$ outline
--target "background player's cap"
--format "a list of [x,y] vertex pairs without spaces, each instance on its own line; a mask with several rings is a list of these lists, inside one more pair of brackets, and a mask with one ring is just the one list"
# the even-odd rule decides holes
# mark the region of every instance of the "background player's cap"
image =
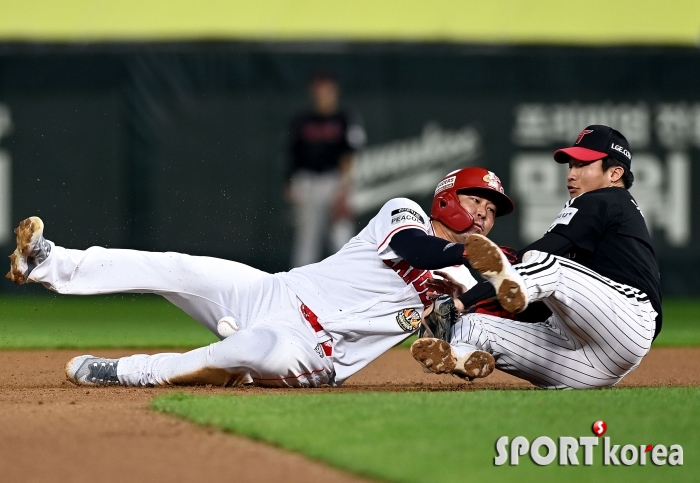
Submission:
[[559,163],[568,163],[571,158],[583,162],[593,162],[608,156],[611,156],[618,160],[629,170],[631,166],[632,153],[629,144],[624,136],[618,131],[607,126],[601,125],[592,125],[587,127],[579,134],[577,139],[572,147],[557,150],[554,154],[555,161]]

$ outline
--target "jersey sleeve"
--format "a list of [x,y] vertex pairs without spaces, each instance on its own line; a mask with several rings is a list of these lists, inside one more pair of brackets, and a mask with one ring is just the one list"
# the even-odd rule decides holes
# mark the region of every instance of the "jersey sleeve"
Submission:
[[429,218],[420,206],[413,201],[405,198],[396,198],[386,202],[371,222],[371,232],[377,244],[377,251],[380,258],[384,260],[394,259],[399,257],[391,248],[389,244],[394,234],[410,228],[423,230],[427,234],[431,234],[430,222]]
[[614,204],[603,194],[589,192],[569,201],[559,214],[550,227],[547,233],[555,233],[565,237],[578,247],[591,252],[595,250],[599,244],[606,228],[614,215]]

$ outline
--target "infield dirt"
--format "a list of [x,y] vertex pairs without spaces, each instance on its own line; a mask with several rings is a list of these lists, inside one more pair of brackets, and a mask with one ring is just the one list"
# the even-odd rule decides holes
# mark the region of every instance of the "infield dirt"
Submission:
[[[282,481],[289,483],[321,481],[326,482],[354,482],[367,481],[298,455],[243,438],[200,427],[148,409],[148,403],[153,397],[175,391],[200,394],[264,394],[297,393],[301,391],[362,391],[528,389],[534,386],[497,371],[485,379],[468,384],[454,377],[423,374],[406,349],[393,349],[355,376],[341,388],[289,390],[250,388],[179,387],[175,388],[93,388],[77,387],[65,381],[63,369],[66,360],[85,351],[0,351],[0,482],[107,483],[231,481],[243,482]],[[620,386],[700,385],[700,348],[684,349],[657,348],[652,350],[638,369],[622,382]],[[99,350],[99,356],[117,357],[134,352]]]

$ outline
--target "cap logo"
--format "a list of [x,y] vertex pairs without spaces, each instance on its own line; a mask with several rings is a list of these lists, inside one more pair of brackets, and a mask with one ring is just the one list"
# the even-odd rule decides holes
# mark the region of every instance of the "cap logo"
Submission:
[[617,151],[621,153],[631,161],[632,156],[630,152],[620,145],[613,143],[611,145],[611,149]]
[[456,177],[457,176],[451,176],[444,179],[438,184],[436,189],[434,195],[436,195],[440,192],[453,187],[455,183]]
[[483,180],[487,183],[489,187],[497,191],[502,190],[501,183],[500,179],[493,172],[489,171],[485,176],[484,174]]
[[588,134],[593,132],[593,130],[584,130],[580,132],[577,139],[574,144],[579,144],[584,136]]

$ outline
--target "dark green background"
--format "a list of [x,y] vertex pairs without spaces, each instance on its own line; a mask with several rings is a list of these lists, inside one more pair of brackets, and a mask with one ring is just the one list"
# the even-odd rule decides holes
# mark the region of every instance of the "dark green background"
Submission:
[[[363,117],[370,146],[419,135],[427,121],[437,121],[445,130],[474,125],[483,137],[483,151],[477,162],[497,172],[509,189],[509,163],[517,148],[511,141],[515,107],[522,102],[689,102],[700,101],[700,55],[696,49],[495,47],[347,44],[263,44],[201,43],[193,44],[152,44],[58,45],[10,44],[0,45],[0,102],[10,107],[14,129],[0,144],[13,158],[13,223],[36,213],[47,221],[47,237],[62,245],[83,249],[94,244],[153,250],[169,250],[234,259],[272,272],[287,269],[291,232],[290,213],[282,198],[284,137],[290,115],[306,105],[305,89],[309,74],[321,66],[336,72],[343,86],[343,103]],[[667,246],[662,236],[655,233],[665,295],[700,295],[700,254],[697,249],[698,230],[694,228],[691,243],[682,249]],[[520,246],[516,216],[500,220],[492,235],[500,242]],[[33,288],[14,288],[7,282],[0,285],[1,291],[29,291]],[[696,146],[687,150],[695,164],[700,158]],[[693,209],[693,228],[700,226],[699,209]],[[664,159],[664,152],[653,142],[649,150]],[[416,199],[427,208],[431,193]],[[699,183],[697,169],[691,169],[693,187]],[[359,226],[368,220],[367,214],[357,221]]]

